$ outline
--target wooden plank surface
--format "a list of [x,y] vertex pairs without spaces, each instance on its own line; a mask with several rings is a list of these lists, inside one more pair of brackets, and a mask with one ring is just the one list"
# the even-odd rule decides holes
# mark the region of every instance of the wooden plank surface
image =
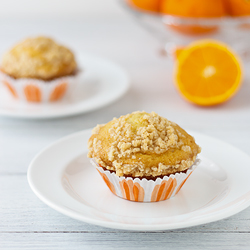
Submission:
[[[116,230],[96,226],[78,221],[67,217],[55,211],[40,201],[33,193],[28,185],[26,175],[21,174],[21,175],[0,175],[0,199],[1,201],[0,214],[5,216],[1,217],[0,232],[3,233],[10,233],[35,232],[39,233],[46,232],[85,232],[116,232]],[[240,213],[224,220],[190,228],[177,230],[178,232],[195,233],[206,233],[210,232],[227,233],[225,232],[234,233],[246,233],[250,232],[250,207]],[[127,232],[125,231],[117,231],[120,232]]]
[[2,249],[47,249],[51,250],[72,249],[137,249],[169,249],[169,248],[177,250],[182,249],[190,249],[194,250],[207,249],[224,249],[231,250],[240,249],[249,250],[249,233],[243,233],[236,234],[226,233],[185,233],[187,232],[180,233],[174,232],[150,233],[138,232],[134,233],[128,232],[104,232],[100,233],[92,232],[94,233],[78,232],[69,233],[57,232],[53,233],[49,232],[39,233],[26,233],[0,234],[1,237],[5,239],[5,241],[2,245]]
[[249,74],[246,70],[246,79],[242,88],[233,100],[221,106],[210,108],[202,108],[188,104],[180,98],[172,83],[172,74],[173,62],[157,54],[160,43],[129,20],[103,21],[94,20],[70,21],[37,20],[33,22],[25,21],[0,23],[0,30],[11,30],[17,32],[10,32],[0,38],[0,53],[4,51],[15,42],[26,36],[34,34],[48,34],[69,45],[77,52],[99,55],[114,60],[126,68],[132,80],[132,85],[127,94],[115,103],[96,111],[68,118],[63,118],[52,120],[31,120],[0,118],[0,249],[126,249],[249,249],[250,241],[250,207],[238,214],[224,220],[190,228],[170,231],[156,232],[132,232],[109,229],[80,222],[67,217],[53,210],[41,202],[32,192],[28,185],[26,175],[28,166],[33,157],[43,148],[64,136],[81,130],[90,128],[99,123],[104,123],[115,117],[137,110],[154,111],[179,124],[186,129],[193,130],[218,138],[234,145],[249,154],[250,127]]

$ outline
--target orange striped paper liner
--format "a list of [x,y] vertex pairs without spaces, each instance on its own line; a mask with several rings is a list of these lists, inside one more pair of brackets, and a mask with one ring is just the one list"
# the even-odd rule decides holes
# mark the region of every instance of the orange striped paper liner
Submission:
[[115,187],[114,186],[110,181],[107,176],[103,173],[101,173],[97,168],[97,170],[101,176],[108,187],[112,193],[116,195]]
[[65,95],[67,91],[73,90],[76,86],[78,82],[78,75],[67,76],[56,79],[49,81],[44,81],[40,79],[24,78],[19,78],[15,79],[0,70],[0,77],[1,81],[8,89],[12,96],[17,97],[21,100],[24,100],[30,102],[34,102],[38,103],[43,102],[52,102],[56,101],[60,99]]
[[15,98],[17,98],[18,97],[16,92],[14,88],[6,81],[3,81],[3,83]]
[[55,87],[55,88],[51,94],[49,99],[51,102],[61,99],[64,95],[67,89],[67,85],[68,87],[67,83],[63,83],[59,85]]
[[26,97],[27,101],[34,102],[41,102],[41,95],[42,97],[41,91],[37,86],[33,85],[26,85],[24,88],[24,93]]
[[182,187],[185,183],[192,173],[192,171],[187,177],[179,186],[176,191],[175,195],[178,194],[178,193]]
[[119,182],[122,193],[123,198],[131,201],[142,202],[144,199],[144,195],[145,193],[143,187],[141,187],[139,183],[135,182],[135,183],[131,180],[127,180],[123,179],[123,180]]
[[101,175],[107,185],[111,191],[119,197],[126,199],[130,201],[143,202],[156,202],[166,200],[176,195],[180,190],[190,176],[193,171],[200,162],[200,159],[196,160],[194,164],[188,169],[186,173],[178,173],[163,177],[164,178],[157,178],[155,181],[151,180],[127,177],[118,176],[113,172],[103,169],[94,159],[90,159],[91,162]]
[[177,185],[177,183],[176,179],[170,178],[167,180],[163,180],[161,183],[161,184],[155,186],[153,192],[152,190],[151,198],[151,202],[155,202],[164,200],[169,199],[172,195]]

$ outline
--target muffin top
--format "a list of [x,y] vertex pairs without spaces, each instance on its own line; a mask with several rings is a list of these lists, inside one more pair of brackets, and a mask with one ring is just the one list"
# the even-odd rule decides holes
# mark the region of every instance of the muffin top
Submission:
[[54,42],[52,39],[45,37],[37,37],[33,38],[29,38],[23,41],[15,46],[3,56],[1,67],[2,71],[11,76],[15,78],[33,78],[45,80],[48,80],[73,74],[76,70],[77,66],[73,53],[67,48]]
[[88,157],[93,158],[103,167],[111,171],[115,171],[117,176],[146,177],[152,177],[163,176],[186,170],[194,163],[197,155],[201,151],[200,147],[196,144],[194,138],[176,124],[158,115],[154,112],[150,113],[142,112],[137,111],[127,115],[116,118],[104,125],[99,125],[93,129],[92,134],[88,142],[88,146],[89,150]]

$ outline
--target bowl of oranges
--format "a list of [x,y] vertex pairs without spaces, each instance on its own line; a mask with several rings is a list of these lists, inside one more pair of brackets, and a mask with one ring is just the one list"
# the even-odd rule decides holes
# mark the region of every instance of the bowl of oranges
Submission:
[[140,24],[150,31],[153,35],[161,40],[164,44],[164,49],[169,55],[174,54],[176,49],[185,46],[198,39],[214,39],[226,43],[241,55],[249,58],[250,54],[250,48],[248,44],[250,40],[250,0],[121,0],[121,2],[126,9],[138,20]]

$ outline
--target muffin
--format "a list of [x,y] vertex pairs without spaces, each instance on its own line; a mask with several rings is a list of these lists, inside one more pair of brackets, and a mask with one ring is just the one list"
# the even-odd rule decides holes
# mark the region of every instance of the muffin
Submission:
[[41,102],[56,101],[63,97],[67,90],[76,82],[77,66],[74,55],[68,48],[58,44],[50,38],[44,37],[37,37],[33,38],[28,38],[15,46],[3,56],[1,64],[1,79],[4,84],[10,91],[13,96],[22,99],[33,102]]
[[112,192],[118,196],[129,200],[149,202],[164,200],[172,197],[177,194],[198,163],[197,156],[201,149],[195,142],[194,138],[176,124],[160,116],[153,112],[149,113],[139,111],[127,115],[116,118],[104,125],[99,125],[93,129],[92,134],[88,142],[89,151],[88,156],[92,161],[108,186]]

